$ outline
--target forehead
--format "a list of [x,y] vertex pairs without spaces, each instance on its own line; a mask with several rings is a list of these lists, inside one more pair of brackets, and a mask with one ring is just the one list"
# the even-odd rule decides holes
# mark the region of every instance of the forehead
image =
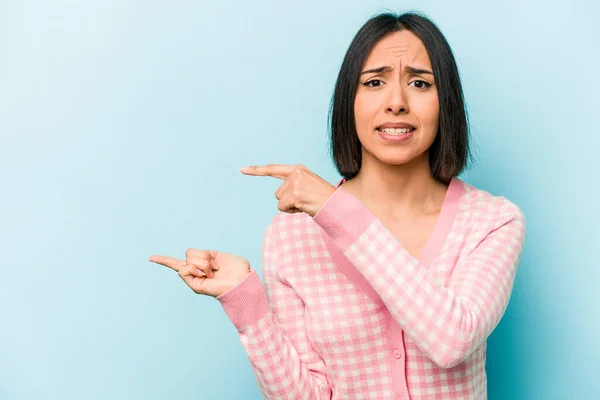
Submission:
[[383,64],[397,64],[399,60],[402,64],[415,65],[423,67],[430,67],[430,61],[425,47],[422,41],[413,33],[405,29],[405,30],[395,32],[388,35],[382,39],[374,46],[365,63],[365,67],[374,67]]

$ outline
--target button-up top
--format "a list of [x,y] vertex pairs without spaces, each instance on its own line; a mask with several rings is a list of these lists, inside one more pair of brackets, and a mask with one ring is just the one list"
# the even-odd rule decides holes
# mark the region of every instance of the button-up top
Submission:
[[279,213],[271,220],[264,234],[262,258],[262,283],[254,268],[240,284],[217,298],[239,333],[263,396],[267,399],[393,399],[413,400],[436,399],[487,399],[486,360],[486,340],[503,315],[509,300],[524,240],[525,222],[521,210],[505,197],[495,196],[453,177],[449,184],[437,222],[427,243],[417,258],[413,257],[366,206],[343,188],[343,178],[333,194],[316,215]]

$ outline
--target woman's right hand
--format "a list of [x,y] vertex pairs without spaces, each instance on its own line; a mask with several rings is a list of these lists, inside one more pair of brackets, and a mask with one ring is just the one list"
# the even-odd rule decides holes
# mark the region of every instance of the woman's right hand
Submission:
[[190,288],[196,293],[216,297],[228,291],[239,284],[247,277],[250,272],[250,265],[247,260],[238,256],[213,250],[200,250],[191,248],[186,251],[186,260],[181,260],[171,257],[156,255],[150,256],[149,261],[166,266],[178,272],[179,275]]

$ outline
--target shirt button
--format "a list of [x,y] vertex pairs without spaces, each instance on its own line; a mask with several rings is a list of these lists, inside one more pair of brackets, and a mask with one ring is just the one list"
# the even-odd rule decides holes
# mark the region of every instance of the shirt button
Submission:
[[397,357],[395,358],[400,359],[402,356],[401,352],[397,349],[396,348],[393,352],[394,357]]

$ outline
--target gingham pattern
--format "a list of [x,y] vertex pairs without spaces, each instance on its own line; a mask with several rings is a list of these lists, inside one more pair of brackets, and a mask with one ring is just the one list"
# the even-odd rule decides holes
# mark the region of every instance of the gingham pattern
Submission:
[[[266,229],[263,250],[264,293],[255,272],[237,287],[218,298],[237,328],[264,397],[270,399],[486,399],[485,341],[505,311],[510,295],[525,233],[524,217],[518,207],[503,197],[496,197],[462,182],[464,189],[453,224],[439,253],[429,267],[424,267],[410,255],[375,216],[357,199],[340,187],[314,219],[304,214],[277,214]],[[321,235],[323,229],[381,297],[384,305],[378,305],[347,278],[333,262]],[[402,356],[390,357],[393,347],[389,334],[394,323],[401,327]],[[392,363],[402,361],[403,369],[392,368]],[[353,218],[340,218],[342,208]]]

